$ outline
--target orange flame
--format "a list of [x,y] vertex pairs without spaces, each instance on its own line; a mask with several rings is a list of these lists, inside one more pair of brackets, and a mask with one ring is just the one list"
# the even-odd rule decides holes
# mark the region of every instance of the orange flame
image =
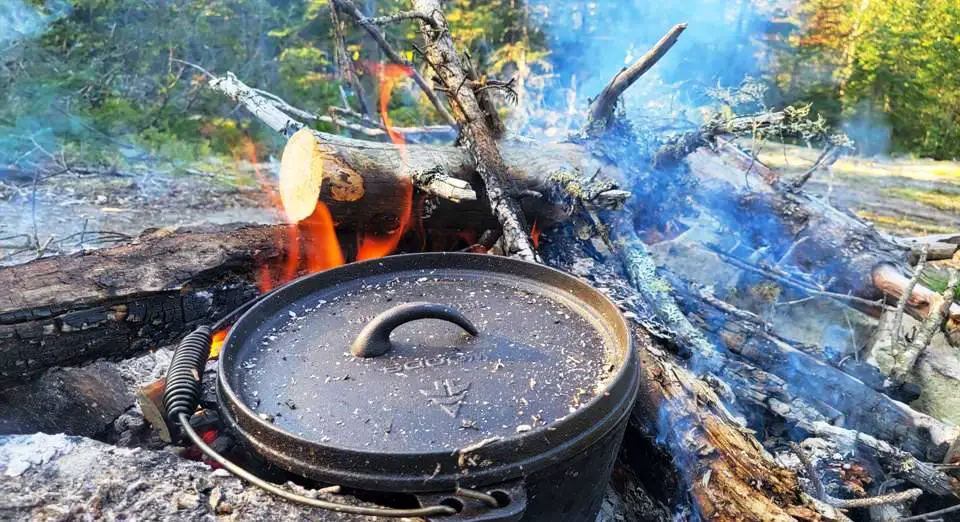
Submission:
[[[336,235],[334,222],[328,208],[322,203],[318,202],[313,214],[300,222],[288,225],[278,234],[276,241],[284,253],[282,264],[271,265],[265,264],[257,267],[257,287],[262,292],[266,292],[297,277],[302,272],[313,273],[344,264],[344,258]],[[269,204],[277,214],[278,218],[285,216],[280,196],[258,167],[256,145],[248,138],[244,138],[236,154],[241,155],[252,164],[258,182],[267,198]]]
[[535,219],[531,227],[530,236],[531,240],[533,244],[534,248],[538,248],[540,239],[540,230],[538,226],[537,220]]
[[227,335],[230,329],[221,329],[213,333],[212,340],[208,359],[214,359],[219,357]]
[[[257,267],[257,284],[260,292],[266,292],[297,277],[300,273],[314,273],[344,264],[345,260],[336,233],[334,220],[327,206],[318,201],[313,214],[297,223],[293,223],[284,228],[275,240],[284,253],[282,261],[275,264],[265,264]],[[410,180],[404,180],[401,188],[401,206],[398,210],[397,227],[384,235],[365,233],[358,238],[356,261],[382,257],[395,251],[403,235],[410,228],[413,209],[413,188]],[[394,64],[365,64],[370,72],[377,75],[381,85],[379,103],[380,115],[389,138],[396,146],[405,169],[409,163],[403,135],[395,131],[388,112],[389,101],[394,88],[402,81],[412,75],[413,70],[409,66]],[[248,138],[244,138],[237,153],[252,164],[258,181],[271,207],[275,209],[279,216],[284,216],[280,195],[258,169],[256,145]]]
[[[384,236],[378,236],[371,234],[366,234],[360,237],[357,254],[357,260],[375,259],[389,254],[396,250],[400,240],[410,225],[413,206],[413,188],[410,180],[406,179],[402,183],[402,206],[399,210],[397,228]],[[379,76],[380,84],[379,112],[389,138],[396,146],[400,155],[404,170],[409,164],[404,136],[395,131],[388,110],[388,106],[393,89],[403,80],[412,75],[412,69],[407,65],[391,64],[371,64],[367,67]]]

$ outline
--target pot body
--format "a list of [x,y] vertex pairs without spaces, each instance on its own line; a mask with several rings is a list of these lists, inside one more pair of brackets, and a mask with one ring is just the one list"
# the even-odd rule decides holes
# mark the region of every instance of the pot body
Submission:
[[[459,506],[459,514],[435,518],[439,521],[522,521],[539,522],[593,520],[599,510],[639,386],[639,370],[628,327],[616,306],[601,293],[569,275],[538,265],[492,256],[462,254],[414,254],[349,265],[294,281],[267,297],[239,320],[226,339],[220,361],[217,389],[222,419],[238,440],[270,464],[316,481],[369,491],[415,495],[422,506],[442,504]],[[569,311],[589,317],[609,344],[609,372],[603,385],[590,401],[564,412],[560,418],[535,429],[510,429],[477,445],[424,451],[416,448],[385,453],[331,443],[288,431],[259,416],[236,391],[243,389],[239,370],[270,324],[268,318],[301,316],[290,311],[290,304],[314,299],[329,289],[364,278],[367,285],[380,284],[399,273],[411,278],[458,270],[465,271],[457,277],[517,281],[570,304]],[[440,367],[472,372],[476,380],[488,376],[495,357],[479,367],[465,358],[444,361]],[[493,508],[474,498],[456,493],[457,488],[468,488],[498,497],[499,507]],[[540,382],[556,376],[538,375]]]

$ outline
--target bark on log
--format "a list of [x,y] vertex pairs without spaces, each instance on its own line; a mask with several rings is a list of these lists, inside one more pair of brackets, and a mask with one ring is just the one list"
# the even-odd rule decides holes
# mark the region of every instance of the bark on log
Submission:
[[704,520],[721,521],[769,521],[822,520],[820,513],[800,495],[801,491],[795,473],[777,465],[747,429],[739,427],[710,388],[672,360],[672,356],[654,345],[644,332],[637,332],[642,373],[641,394],[633,414],[642,423],[653,427],[665,440],[680,468],[691,474],[686,478],[695,504]]
[[0,294],[0,381],[18,378],[37,373],[49,367],[82,363],[102,357],[124,356],[174,342],[194,325],[215,320],[257,294],[255,268],[278,259],[282,254],[283,226],[238,227],[201,227],[173,232],[165,229],[147,233],[128,245],[67,256],[51,257],[0,270],[0,286],[6,290]]

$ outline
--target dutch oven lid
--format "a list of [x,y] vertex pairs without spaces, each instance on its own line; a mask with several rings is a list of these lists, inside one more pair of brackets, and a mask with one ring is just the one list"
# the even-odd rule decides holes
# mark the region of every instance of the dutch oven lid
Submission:
[[622,319],[613,305],[596,291],[565,274],[537,265],[497,257],[461,254],[418,254],[349,265],[293,282],[252,309],[234,328],[225,346],[220,372],[229,393],[264,422],[304,440],[346,451],[381,454],[447,454],[486,440],[515,438],[547,430],[605,393],[607,385],[630,356]]

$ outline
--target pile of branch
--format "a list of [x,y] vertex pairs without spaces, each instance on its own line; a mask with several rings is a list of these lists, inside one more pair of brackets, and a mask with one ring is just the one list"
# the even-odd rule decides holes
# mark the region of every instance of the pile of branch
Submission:
[[[413,12],[367,20],[349,2],[336,0],[333,6],[369,32],[395,61],[376,25],[415,19],[424,44],[423,55],[437,85],[416,82],[457,126],[458,146],[407,145],[403,151],[390,144],[355,140],[306,129],[294,116],[305,116],[280,99],[246,85],[230,73],[209,82],[211,87],[238,101],[266,125],[292,140],[283,156],[302,159],[281,174],[307,187],[295,196],[311,210],[318,200],[328,206],[340,232],[395,232],[408,185],[437,202],[426,228],[457,230],[499,230],[499,251],[571,271],[607,289],[634,321],[645,381],[634,420],[673,458],[666,471],[679,476],[689,494],[675,500],[711,520],[845,520],[844,511],[894,503],[904,513],[917,498],[960,498],[959,482],[937,466],[959,459],[958,427],[915,410],[899,400],[907,394],[901,381],[892,383],[873,366],[846,361],[778,334],[761,310],[730,292],[713,292],[717,271],[736,273],[735,288],[762,287],[805,299],[822,299],[876,317],[902,296],[902,311],[930,323],[930,336],[958,315],[945,296],[926,288],[910,275],[910,249],[884,238],[865,222],[810,195],[735,146],[730,137],[740,130],[779,125],[789,116],[781,112],[712,122],[697,131],[673,138],[652,157],[638,159],[636,138],[615,114],[621,94],[664,55],[686,26],[676,26],[639,62],[617,74],[592,105],[584,133],[564,144],[534,144],[501,138],[502,126],[489,98],[489,82],[481,84],[473,67],[455,48],[438,0],[415,0]],[[252,267],[285,254],[270,226],[227,230],[156,232],[143,236],[134,244],[94,253],[40,260],[0,271],[0,284],[11,290],[0,304],[0,370],[7,379],[20,378],[40,368],[134,351],[174,339],[196,323],[213,319],[255,291]],[[884,473],[920,488],[878,498],[841,499],[826,491],[807,465],[784,466],[783,455],[766,447],[747,424],[756,419],[776,419],[802,438],[827,440],[850,449],[855,458],[873,458]],[[663,190],[662,220],[685,224],[685,235],[705,257],[699,272],[681,270],[686,252],[670,257],[669,245],[682,245],[683,236],[653,246],[669,253],[659,267],[645,238],[658,231],[636,229],[650,203],[628,199],[636,191]],[[555,231],[546,247],[534,248],[528,225],[532,220]],[[690,191],[674,203],[667,193],[683,180]],[[820,487],[804,488],[800,476]]]

